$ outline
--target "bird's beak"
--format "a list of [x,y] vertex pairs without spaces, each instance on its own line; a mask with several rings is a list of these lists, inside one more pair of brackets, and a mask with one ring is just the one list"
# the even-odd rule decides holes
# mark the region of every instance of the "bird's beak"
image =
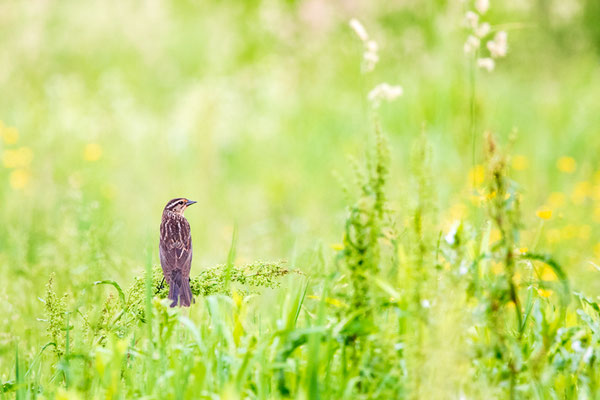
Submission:
[[187,199],[186,207],[187,207],[195,203],[197,203],[197,201],[194,201]]

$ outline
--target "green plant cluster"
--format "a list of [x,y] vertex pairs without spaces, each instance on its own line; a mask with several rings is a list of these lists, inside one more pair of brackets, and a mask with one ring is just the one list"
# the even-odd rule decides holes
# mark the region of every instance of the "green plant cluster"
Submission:
[[[47,291],[45,300],[47,331],[56,354],[60,358],[65,354],[67,331],[74,326],[67,328],[68,316],[71,315],[71,323],[76,322],[76,317],[80,317],[81,329],[87,343],[93,345],[104,345],[111,335],[121,338],[126,337],[134,327],[146,322],[146,277],[136,277],[128,290],[124,292],[116,281],[107,280],[94,282],[92,286],[107,285],[114,287],[116,294],[111,292],[104,301],[99,313],[85,312],[85,306],[75,302],[75,312],[67,312],[68,295],[58,296],[53,287],[53,278],[51,277],[47,285]],[[228,274],[225,266],[221,265],[208,268],[189,280],[193,295],[203,297],[219,294],[231,296],[232,290],[238,295],[246,295],[264,288],[274,288],[280,285],[280,279],[291,272],[298,273],[285,268],[282,262],[271,263],[259,261],[241,266],[232,266]],[[163,281],[163,276],[161,266],[156,266],[152,268],[152,275],[149,282],[153,292],[153,299],[167,299],[169,285]],[[227,279],[238,285],[234,289],[226,284]]]
[[[198,390],[231,396],[295,398],[305,390],[315,399],[325,393],[338,397],[386,398],[401,397],[436,397],[451,390],[477,397],[521,398],[561,392],[570,397],[596,392],[596,350],[600,305],[581,294],[572,295],[565,271],[550,255],[519,249],[522,225],[519,215],[520,196],[517,185],[509,179],[506,164],[507,156],[491,136],[486,139],[487,175],[481,201],[490,221],[482,231],[464,219],[441,238],[432,234],[434,207],[428,172],[429,149],[424,135],[416,141],[414,153],[416,200],[409,209],[411,215],[402,231],[394,225],[398,212],[391,209],[386,198],[386,175],[389,168],[388,145],[378,129],[365,165],[354,169],[359,181],[356,204],[348,209],[343,245],[335,258],[335,267],[315,282],[281,263],[258,262],[238,267],[229,263],[209,268],[190,280],[196,302],[189,311],[197,314],[194,321],[186,316],[188,310],[169,307],[160,267],[149,268],[146,276],[138,276],[125,292],[115,280],[97,281],[85,290],[92,292],[106,286],[109,294],[97,306],[86,301],[86,291],[79,297],[58,296],[52,277],[47,285],[45,322],[49,341],[28,365],[28,372],[2,384],[4,393],[46,394],[45,382],[30,373],[50,368],[53,380],[62,382],[53,395],[78,396],[136,397],[151,393],[157,397],[192,397]],[[270,306],[279,316],[264,325],[255,317],[265,292],[260,288],[275,288],[283,302]],[[432,350],[461,368],[461,377],[444,371],[426,355]],[[445,386],[433,389],[426,383],[438,378]],[[52,357],[44,350],[54,348]],[[444,296],[452,292],[452,302]],[[17,357],[16,370],[22,370]]]
[[[0,315],[0,399],[429,399],[600,399],[600,145],[599,0],[487,1],[188,1],[117,2],[67,1],[0,2]],[[196,301],[190,308],[169,308],[156,249],[161,211],[170,196],[185,196],[198,202],[186,212],[194,242],[192,288]],[[256,262],[243,267],[240,260],[281,258],[289,263]],[[332,170],[342,179],[345,192],[335,188]],[[224,265],[199,270],[226,258]],[[345,163],[347,155],[357,155],[355,163]]]

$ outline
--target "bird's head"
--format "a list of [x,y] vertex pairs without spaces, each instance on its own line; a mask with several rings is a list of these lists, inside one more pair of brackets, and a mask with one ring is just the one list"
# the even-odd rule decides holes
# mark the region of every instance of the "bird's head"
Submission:
[[197,202],[184,198],[177,198],[170,200],[166,205],[163,211],[169,211],[183,215],[184,212],[187,207]]

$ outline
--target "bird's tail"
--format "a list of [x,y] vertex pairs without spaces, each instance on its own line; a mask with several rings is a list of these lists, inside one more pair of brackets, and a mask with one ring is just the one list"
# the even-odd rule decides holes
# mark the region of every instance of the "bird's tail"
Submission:
[[170,306],[174,307],[178,305],[186,307],[190,306],[193,300],[191,289],[189,282],[189,278],[182,275],[180,271],[175,271],[171,277],[171,282],[169,282],[169,293],[168,298],[173,301]]

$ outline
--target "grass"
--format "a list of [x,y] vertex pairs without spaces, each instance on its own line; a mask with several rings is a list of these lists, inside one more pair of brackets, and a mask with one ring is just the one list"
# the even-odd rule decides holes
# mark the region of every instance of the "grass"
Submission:
[[[101,1],[24,4],[8,2],[0,7],[0,146],[0,313],[0,399],[174,398],[267,399],[597,398],[599,393],[600,165],[597,158],[599,115],[598,38],[593,0],[522,5],[496,2],[479,19],[508,34],[508,52],[490,72],[477,67],[477,57],[489,56],[484,39],[476,56],[463,54],[463,43],[475,31],[463,25],[464,15],[474,4],[370,2],[356,5],[321,2],[161,2],[111,7]],[[186,212],[193,234],[192,290],[197,301],[188,309],[169,309],[161,279],[157,248],[160,213],[167,200],[182,195],[199,202]],[[368,101],[369,91],[382,82],[402,86],[404,95],[391,101]],[[368,39],[358,38],[347,22],[355,17],[365,25]],[[374,69],[363,59],[365,51],[380,58]]]

